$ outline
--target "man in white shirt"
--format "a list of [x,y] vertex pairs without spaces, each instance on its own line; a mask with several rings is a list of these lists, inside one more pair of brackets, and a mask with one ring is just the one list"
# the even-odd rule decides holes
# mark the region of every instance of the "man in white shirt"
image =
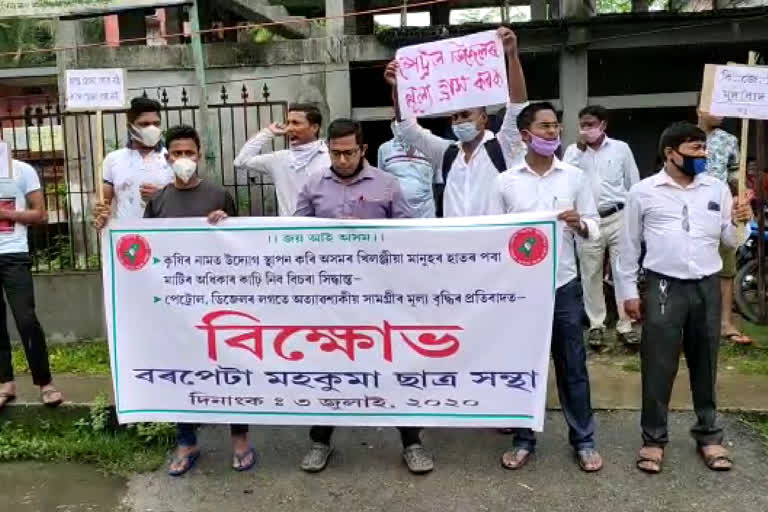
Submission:
[[497,175],[522,159],[525,152],[515,120],[527,101],[527,94],[524,75],[519,58],[516,34],[505,26],[498,29],[508,60],[508,82],[510,99],[500,131],[496,136],[488,129],[488,115],[484,107],[468,109],[454,113],[451,117],[453,130],[460,142],[444,139],[419,126],[416,118],[402,119],[397,103],[396,80],[398,65],[396,61],[390,62],[385,73],[385,80],[392,86],[399,131],[403,141],[425,154],[434,168],[440,170],[435,179],[435,183],[445,183],[443,198],[443,216],[450,217],[487,215],[488,211],[490,192]]
[[[236,169],[243,169],[252,172],[270,176],[274,183],[278,200],[278,211],[280,216],[292,216],[296,209],[298,195],[309,176],[317,172],[322,172],[331,165],[327,147],[324,141],[319,138],[322,121],[322,115],[316,106],[309,104],[292,104],[288,110],[286,124],[275,123],[262,130],[245,144],[234,162]],[[263,148],[276,137],[282,137],[288,135],[289,149],[263,154]]]
[[12,163],[13,179],[0,180],[0,289],[0,409],[16,398],[16,387],[12,364],[12,351],[7,326],[6,308],[3,293],[7,299],[17,327],[32,376],[33,383],[40,388],[40,397],[43,404],[54,407],[63,403],[62,393],[53,386],[45,335],[35,313],[33,281],[31,270],[32,261],[29,255],[27,225],[47,224],[48,220],[43,193],[37,173],[30,165],[13,159]]
[[[590,183],[600,219],[600,238],[595,241],[584,240],[578,244],[582,286],[586,313],[590,321],[588,344],[597,351],[603,347],[606,313],[606,307],[603,284],[605,251],[609,250],[611,268],[615,276],[619,249],[619,243],[627,194],[631,186],[639,182],[639,172],[631,150],[625,142],[610,138],[606,134],[608,111],[603,106],[587,106],[579,112],[580,128],[580,141],[567,148],[563,160],[583,170]],[[623,304],[617,303],[618,319],[616,330],[620,341],[627,345],[639,345],[639,336],[633,331],[631,321],[624,311]]]
[[377,167],[381,170],[395,176],[399,181],[403,194],[415,217],[422,218],[434,218],[436,214],[435,200],[433,194],[433,183],[436,169],[425,155],[404,141],[401,136],[397,122],[393,120],[391,127],[394,137],[380,146],[378,152]]
[[[594,432],[595,428],[590,396],[590,388],[581,323],[582,306],[576,266],[575,238],[596,240],[600,237],[594,200],[589,182],[580,169],[558,160],[554,155],[560,145],[560,126],[554,107],[548,103],[533,103],[522,110],[516,121],[528,150],[524,160],[497,177],[491,196],[490,213],[495,214],[557,210],[561,212],[557,218],[565,223],[558,270],[551,345],[560,402],[569,428],[569,441],[575,450],[579,465],[585,472],[598,472],[603,466],[602,458],[595,449]],[[502,465],[509,469],[519,469],[527,463],[535,448],[537,438],[531,429],[516,429],[513,449],[502,456]]]
[[131,100],[131,108],[126,114],[130,139],[126,147],[109,153],[103,161],[103,203],[98,204],[94,210],[94,226],[100,230],[106,223],[110,216],[119,219],[142,217],[147,203],[153,195],[174,180],[174,174],[167,160],[167,152],[161,141],[163,133],[161,127],[160,105],[157,101],[142,97]]
[[[665,162],[662,170],[634,186],[629,194],[618,269],[617,290],[631,319],[643,321],[641,349],[643,445],[636,466],[645,472],[656,473],[661,471],[665,446],[668,442],[667,419],[669,401],[679,364],[680,352],[684,353],[689,371],[694,408],[698,420],[691,433],[706,464],[711,470],[724,471],[733,467],[728,452],[722,445],[723,431],[716,421],[715,390],[721,314],[719,273],[722,264],[718,249],[720,243],[733,248],[744,242],[747,230],[736,225],[752,218],[749,203],[733,205],[730,192],[724,183],[706,174],[706,135],[701,129],[687,122],[672,124],[662,134],[659,149]],[[646,247],[643,265],[646,270],[646,293],[641,305],[636,282],[642,241]]]

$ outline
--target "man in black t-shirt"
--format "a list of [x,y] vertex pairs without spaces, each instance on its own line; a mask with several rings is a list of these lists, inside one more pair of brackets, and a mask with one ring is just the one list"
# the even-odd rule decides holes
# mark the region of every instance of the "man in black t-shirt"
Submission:
[[[237,216],[235,203],[230,193],[220,186],[203,180],[198,175],[197,166],[201,157],[199,136],[194,128],[187,126],[178,126],[168,130],[166,137],[166,146],[168,150],[168,160],[174,172],[175,180],[153,196],[148,203],[144,214],[146,218],[206,217],[210,223],[215,224],[230,216]],[[196,429],[197,425],[181,423],[177,425],[177,450],[170,464],[168,472],[171,476],[180,476],[192,468],[200,454],[197,444]],[[233,454],[233,470],[244,471],[252,468],[256,462],[256,453],[248,443],[248,425],[231,424],[231,431]]]

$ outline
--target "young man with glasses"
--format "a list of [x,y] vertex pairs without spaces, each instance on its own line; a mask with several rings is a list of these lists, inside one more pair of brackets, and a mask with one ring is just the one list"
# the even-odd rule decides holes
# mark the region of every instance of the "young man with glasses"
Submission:
[[[323,171],[310,176],[299,194],[296,216],[357,219],[412,218],[413,214],[403,195],[397,178],[369,165],[364,157],[367,149],[360,124],[349,119],[339,119],[331,123],[328,129],[328,146],[332,165]],[[412,473],[425,473],[431,471],[434,466],[431,454],[421,445],[420,428],[400,427],[400,431],[403,448],[403,458]],[[334,428],[330,426],[313,426],[309,434],[313,443],[310,450],[301,463],[301,469],[308,472],[318,472],[324,469],[333,450],[330,443]]]
[[[644,472],[659,473],[662,468],[664,448],[668,441],[667,417],[670,398],[678,368],[681,351],[685,354],[697,422],[691,430],[701,456],[709,469],[719,471],[731,470],[732,462],[723,444],[723,429],[717,424],[715,393],[720,327],[721,304],[719,274],[722,264],[718,249],[721,242],[728,247],[736,247],[746,240],[746,230],[744,225],[752,216],[750,205],[734,203],[727,185],[706,173],[707,165],[706,134],[693,124],[682,122],[671,125],[662,133],[659,150],[665,164],[658,173],[642,181],[630,190],[618,268],[617,291],[624,302],[625,311],[635,321],[643,320],[641,347],[642,405],[641,421],[643,446],[639,453],[637,467]],[[637,288],[637,277],[642,241],[647,246],[643,264],[646,271],[646,295],[641,303]]]
[[[560,146],[560,126],[555,109],[550,103],[532,103],[523,109],[517,119],[517,124],[528,150],[524,160],[498,176],[491,197],[490,213],[499,214],[557,210],[561,212],[557,218],[565,224],[560,248],[551,342],[551,349],[560,401],[569,430],[569,440],[581,469],[586,472],[596,472],[603,468],[603,460],[595,448],[594,433],[595,429],[581,320],[582,311],[581,288],[577,278],[575,239],[595,241],[599,238],[598,217],[590,184],[583,171],[558,159],[555,154]],[[502,456],[502,466],[515,471],[525,466],[534,452],[537,438],[531,429],[515,429],[513,448]]]

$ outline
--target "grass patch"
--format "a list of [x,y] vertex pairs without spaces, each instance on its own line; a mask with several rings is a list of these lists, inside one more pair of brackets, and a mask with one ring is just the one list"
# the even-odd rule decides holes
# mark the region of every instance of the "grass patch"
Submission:
[[743,415],[740,420],[754,430],[760,437],[767,449],[768,447],[768,415],[762,414],[751,414],[747,415]]
[[112,411],[102,396],[91,408],[90,414],[81,420],[64,424],[54,424],[44,421],[32,428],[6,422],[0,425],[0,462],[25,460],[62,462],[67,461],[93,464],[110,473],[126,476],[136,472],[145,472],[155,470],[164,463],[168,450],[174,445],[175,425],[166,423],[150,423],[130,425],[126,427],[115,427],[112,417]]
[[[83,375],[110,375],[110,366],[108,346],[106,340],[96,340],[63,344],[49,344],[49,357],[53,374],[64,373]],[[29,369],[25,355],[21,346],[15,346],[13,352],[13,366],[17,373],[28,373]]]

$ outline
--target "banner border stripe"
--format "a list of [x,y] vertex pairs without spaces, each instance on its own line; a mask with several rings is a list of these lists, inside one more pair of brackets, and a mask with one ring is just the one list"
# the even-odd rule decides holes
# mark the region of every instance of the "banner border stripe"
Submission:
[[553,294],[557,288],[558,250],[556,231],[556,221],[527,221],[509,223],[464,225],[434,226],[392,226],[384,225],[362,226],[299,226],[277,227],[219,227],[215,226],[200,228],[162,228],[133,230],[117,229],[109,229],[110,253],[110,267],[112,295],[112,336],[115,400],[115,406],[117,414],[164,413],[207,414],[226,414],[268,416],[343,416],[366,417],[446,417],[476,419],[534,419],[533,415],[481,415],[450,413],[322,413],[239,411],[195,411],[173,410],[120,410],[119,375],[117,360],[117,326],[114,248],[114,235],[128,233],[187,232],[222,231],[285,231],[325,229],[330,230],[381,229],[430,229],[489,228],[546,225],[551,228],[550,234],[553,240],[552,275]]

